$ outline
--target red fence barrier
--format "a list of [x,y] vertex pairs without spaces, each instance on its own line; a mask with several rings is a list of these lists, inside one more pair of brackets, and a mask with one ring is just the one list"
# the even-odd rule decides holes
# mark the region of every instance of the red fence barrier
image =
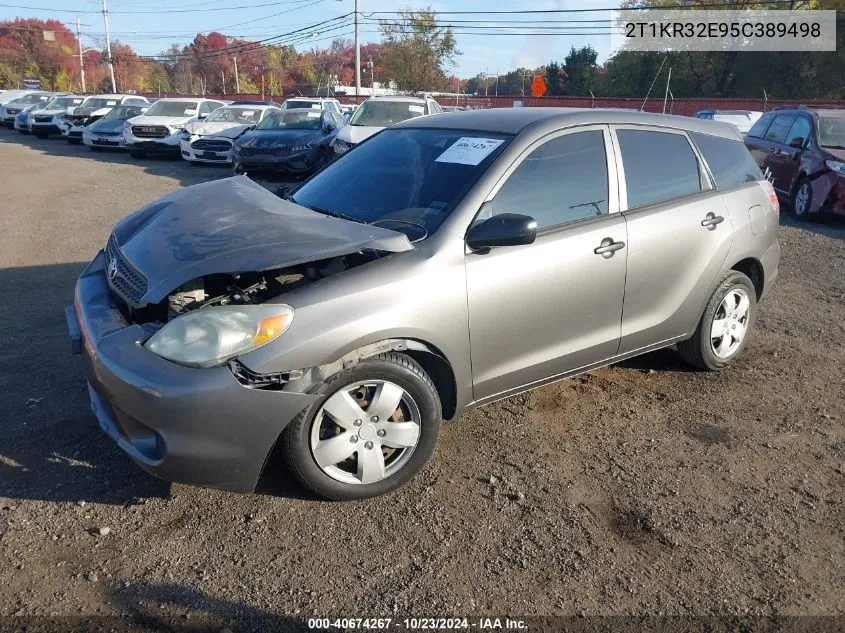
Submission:
[[[512,107],[515,102],[521,102],[524,107],[563,107],[643,109],[650,112],[662,112],[664,105],[663,98],[650,98],[643,104],[642,98],[579,97],[553,96],[538,97],[458,95],[460,96],[438,96],[437,101],[442,105],[457,105],[473,109],[482,109],[504,107]],[[666,103],[666,113],[691,116],[700,110],[711,108],[725,110],[749,110],[766,111],[777,107],[803,105],[810,107],[833,107],[845,109],[845,100],[795,100],[703,97],[669,99]],[[284,97],[255,94],[215,95],[204,95],[209,98],[229,100],[267,100],[284,101]],[[363,102],[367,97],[356,97],[352,95],[340,95],[336,98],[343,103]],[[144,95],[151,98],[164,97],[182,97],[189,96],[173,93],[148,93]]]

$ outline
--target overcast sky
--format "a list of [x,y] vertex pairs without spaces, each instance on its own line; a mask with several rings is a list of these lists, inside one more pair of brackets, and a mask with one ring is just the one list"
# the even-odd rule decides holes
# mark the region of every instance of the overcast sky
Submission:
[[[143,0],[108,0],[111,37],[129,44],[141,54],[157,54],[174,42],[185,44],[197,33],[218,30],[229,35],[258,40],[289,32],[353,11],[353,0]],[[573,45],[578,47],[589,43],[599,52],[599,64],[609,55],[610,35],[580,34],[585,31],[607,30],[608,23],[582,22],[586,20],[610,20],[609,11],[566,14],[503,14],[441,15],[442,21],[453,21],[459,48],[462,52],[453,71],[461,77],[469,77],[481,72],[492,74],[521,66],[536,67],[553,59],[562,60]],[[394,11],[403,7],[421,8],[430,5],[437,11],[489,11],[602,8],[617,5],[613,0],[451,0],[358,0],[363,23],[361,27],[362,42],[379,41],[378,24],[365,22],[390,16],[379,11]],[[43,10],[0,8],[0,19],[19,17],[56,18],[75,28],[77,13],[82,23],[83,41],[86,46],[99,47],[104,45],[104,29],[100,2],[96,0],[8,0],[8,4],[38,7]],[[296,44],[298,50],[305,50],[312,46],[325,46],[337,36],[351,37],[352,27],[344,27],[331,31],[320,31],[343,23],[337,22],[319,28],[307,41]],[[493,20],[485,24],[509,28],[519,34],[499,35],[490,30],[470,30],[465,20],[483,20]],[[526,32],[547,32],[551,25],[579,35],[525,35]],[[159,10],[187,10],[179,13],[158,13]],[[152,11],[145,14],[129,14],[121,11]],[[567,23],[552,24],[554,20],[571,20]],[[523,25],[512,24],[521,20]]]

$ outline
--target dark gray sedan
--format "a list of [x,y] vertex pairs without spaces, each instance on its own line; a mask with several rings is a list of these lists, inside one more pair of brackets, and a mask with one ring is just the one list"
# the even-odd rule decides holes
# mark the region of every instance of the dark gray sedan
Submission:
[[82,353],[93,410],[102,428],[143,468],[166,479],[242,491],[253,490],[275,447],[294,476],[313,492],[331,499],[355,499],[389,492],[412,478],[433,455],[442,419],[453,419],[474,407],[671,344],[693,367],[715,371],[730,365],[747,345],[758,305],[778,275],[778,200],[731,125],[630,111],[523,108],[446,114],[410,120],[377,134],[309,179],[285,200],[274,196],[243,176],[187,187],[150,204],[124,218],[77,282],[74,305],[66,310],[74,348]]

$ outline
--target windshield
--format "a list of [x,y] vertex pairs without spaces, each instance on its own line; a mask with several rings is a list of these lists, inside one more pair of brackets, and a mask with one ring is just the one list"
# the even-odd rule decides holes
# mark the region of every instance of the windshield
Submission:
[[280,110],[269,114],[262,122],[258,124],[257,129],[268,130],[284,129],[285,130],[316,130],[321,128],[321,119],[322,115],[321,111],[317,110],[312,111],[303,109],[299,110]]
[[320,102],[305,101],[295,100],[288,100],[283,103],[282,107],[286,109],[296,109],[311,108],[320,110],[322,107]]
[[113,108],[101,120],[111,120],[116,119],[123,120],[135,117],[141,115],[146,107],[147,106],[129,105],[124,105]]
[[116,106],[118,104],[118,100],[114,99],[96,98],[89,98],[84,104],[84,108],[99,109]]
[[177,101],[168,101],[160,100],[151,105],[145,114],[149,116],[188,117],[197,115],[198,104],[193,102]]
[[84,97],[57,97],[45,105],[44,110],[60,110],[79,105],[84,101]]
[[818,139],[820,145],[826,147],[845,148],[845,117],[820,117],[817,124],[818,130]]
[[29,94],[22,97],[14,101],[15,104],[34,104],[42,102],[47,101],[53,98],[52,95],[49,95],[38,93],[34,94]]
[[312,209],[340,215],[405,233],[412,239],[420,239],[435,232],[507,144],[510,136],[472,131],[430,129],[389,129],[373,137],[335,161],[301,186],[292,197],[293,202]]
[[425,115],[425,106],[419,103],[392,101],[377,101],[367,100],[359,107],[350,119],[349,124],[355,126],[365,126],[388,127],[401,121]]
[[224,107],[216,110],[204,120],[207,122],[229,122],[241,124],[254,124],[260,122],[261,110],[240,107],[238,108]]

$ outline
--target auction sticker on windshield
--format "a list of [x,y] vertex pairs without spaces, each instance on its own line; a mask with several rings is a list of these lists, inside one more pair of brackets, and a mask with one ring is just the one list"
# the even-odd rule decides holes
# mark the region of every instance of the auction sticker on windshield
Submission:
[[502,139],[496,139],[469,137],[461,137],[438,157],[435,162],[453,163],[469,165],[477,165],[500,145],[504,142]]

